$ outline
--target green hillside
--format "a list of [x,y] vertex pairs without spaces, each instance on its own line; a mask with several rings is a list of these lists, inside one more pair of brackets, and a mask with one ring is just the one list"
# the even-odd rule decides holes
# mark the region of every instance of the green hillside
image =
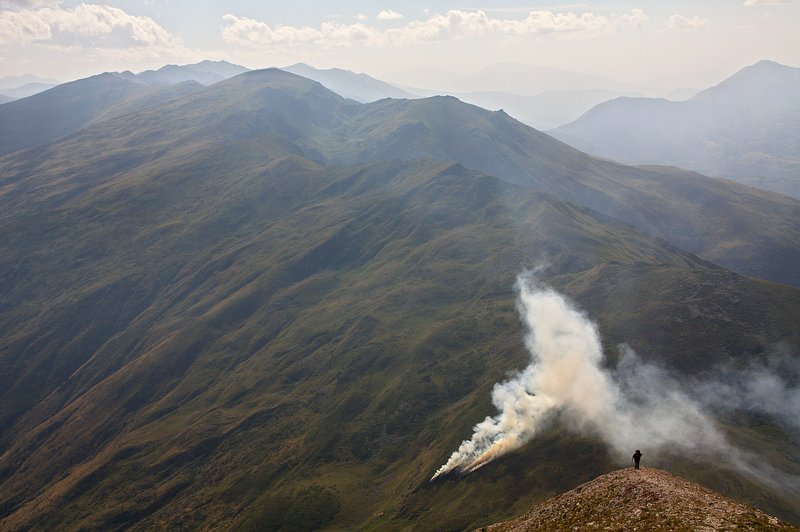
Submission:
[[[800,344],[800,289],[735,274],[619,221],[503,176],[495,178],[461,164],[430,159],[358,161],[366,152],[344,156],[361,112],[373,112],[292,75],[248,73],[154,108],[97,123],[59,142],[0,160],[0,455],[0,528],[149,529],[162,527],[312,529],[316,527],[462,529],[512,517],[536,502],[616,467],[620,461],[592,436],[577,436],[558,423],[528,446],[468,476],[431,483],[427,480],[476,422],[491,412],[491,386],[527,361],[512,285],[520,271],[547,263],[544,279],[576,300],[599,324],[613,364],[619,342],[628,342],[645,358],[696,376],[719,364],[741,364],[764,356],[778,344],[796,352]],[[695,468],[687,475],[788,519],[800,520],[800,508],[791,494],[756,486],[723,466],[699,466],[686,458],[663,457],[676,468]],[[722,420],[731,437],[776,460],[782,470],[797,476],[797,443],[766,419],[755,423],[743,418]],[[562,144],[545,141],[537,157],[557,166]],[[432,99],[431,120],[449,118],[451,100]],[[774,220],[786,222],[779,203],[764,195]],[[666,173],[626,168],[627,175],[672,177]]]
[[[722,180],[669,168],[632,168],[592,158],[499,112],[493,113],[461,102],[449,96],[415,100],[385,100],[365,105],[341,98],[315,82],[275,69],[248,72],[187,96],[134,113],[103,121],[58,144],[60,153],[69,153],[69,160],[93,161],[92,170],[103,168],[115,171],[134,161],[174,155],[172,151],[212,139],[259,139],[271,155],[279,153],[300,155],[321,164],[348,165],[397,159],[408,160],[424,157],[456,162],[513,183],[524,184],[622,221],[736,272],[800,286],[800,272],[793,266],[800,261],[800,201]],[[39,170],[45,174],[59,167],[48,150],[10,158],[21,161],[23,175],[40,156],[48,157]],[[7,171],[17,173],[13,165]]]
[[122,115],[178,98],[201,88],[200,84],[190,81],[168,86],[148,86],[131,80],[123,74],[113,73],[105,73],[59,85],[43,92],[11,102],[0,108],[0,157],[16,151],[47,144],[74,132],[97,120]]

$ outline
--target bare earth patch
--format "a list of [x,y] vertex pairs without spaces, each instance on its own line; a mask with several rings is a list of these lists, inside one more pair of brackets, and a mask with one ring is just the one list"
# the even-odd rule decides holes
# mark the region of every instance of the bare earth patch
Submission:
[[759,510],[727,498],[715,492],[662,470],[647,468],[638,469],[628,468],[609,473],[535,506],[527,514],[512,520],[492,525],[482,530],[497,531],[546,531],[601,530],[625,531],[646,530],[669,531],[764,530],[786,531],[799,530]]

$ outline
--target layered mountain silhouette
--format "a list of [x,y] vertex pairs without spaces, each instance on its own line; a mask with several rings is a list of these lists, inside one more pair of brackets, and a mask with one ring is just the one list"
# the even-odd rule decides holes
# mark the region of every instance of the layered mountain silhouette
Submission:
[[120,115],[161,102],[170,100],[203,87],[194,81],[168,86],[152,86],[138,83],[124,74],[114,73],[105,73],[96,76],[62,84],[24,99],[13,101],[0,107],[0,156],[24,149],[49,143],[76,131],[95,120],[108,116]]
[[[188,527],[295,529],[377,527],[465,528],[495,522],[617,466],[618,461],[593,437],[576,435],[557,423],[533,444],[466,477],[430,483],[430,475],[489,408],[490,387],[527,361],[512,286],[519,272],[546,264],[542,279],[576,300],[599,324],[613,364],[621,342],[684,376],[764,358],[778,345],[790,351],[800,346],[800,290],[794,284],[798,201],[674,169],[633,168],[594,159],[512,119],[446,97],[355,103],[305,78],[274,69],[247,73],[158,102],[95,119],[59,140],[8,154],[0,162],[0,328],[0,401],[0,528],[152,528],[176,521]],[[793,493],[758,485],[723,465],[698,467],[689,456],[672,459],[705,482],[789,520],[800,518]],[[745,442],[790,475],[798,475],[796,440],[773,420],[736,413],[719,421],[732,440]]]
[[365,103],[371,102],[386,98],[416,98],[416,95],[386,82],[374,78],[363,73],[359,74],[341,69],[318,69],[302,63],[280,68],[280,69],[318,82],[341,96]]
[[800,103],[796,95],[800,90],[800,69],[768,61],[761,61],[738,72],[718,85],[700,92],[688,100],[680,102],[646,98],[619,98],[598,105],[576,121],[551,131],[554,136],[588,153],[632,164],[669,164],[711,175],[724,176],[744,183],[800,198],[800,125]]
[[53,87],[60,83],[54,79],[42,78],[29,74],[14,76],[5,76],[0,79],[0,103],[4,103],[20,98],[24,98]]
[[597,104],[619,96],[652,94],[654,90],[650,87],[621,82],[601,76],[593,76],[551,67],[514,63],[498,63],[468,75],[462,75],[434,69],[411,69],[405,73],[405,77],[412,80],[410,91],[421,96],[448,95],[454,96],[465,102],[493,110],[502,109],[515,118],[532,127],[539,129],[548,129],[557,127],[573,121]]
[[185,65],[167,65],[156,70],[147,70],[135,75],[135,80],[149,84],[175,84],[190,81],[194,81],[207,86],[240,74],[249,70],[242,66],[223,61],[210,61],[206,60],[195,64]]
[[59,85],[0,108],[0,156],[23,149],[51,142],[76,131],[95,120],[121,115],[176,98],[198,89],[245,72],[247,68],[222,61],[204,61],[190,65],[168,65],[156,70],[150,70],[135,74],[129,71],[102,74]]
[[455,92],[451,94],[461,100],[487,109],[502,110],[525,124],[540,130],[551,129],[574,121],[598,104],[623,96],[635,94],[603,89],[587,89],[583,90],[553,90],[537,93],[533,95],[523,95],[496,91],[461,93]]

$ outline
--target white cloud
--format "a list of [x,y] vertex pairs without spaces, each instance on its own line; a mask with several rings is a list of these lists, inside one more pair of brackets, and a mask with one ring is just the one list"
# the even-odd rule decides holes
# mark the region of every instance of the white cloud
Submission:
[[393,10],[383,10],[378,13],[377,18],[380,20],[395,20],[404,18],[403,15]]
[[23,9],[27,8],[40,7],[48,5],[58,5],[62,0],[0,0],[0,9]]
[[218,51],[192,49],[184,45],[182,39],[172,34],[150,17],[132,15],[121,9],[105,5],[83,3],[70,8],[62,7],[59,2],[49,2],[41,0],[14,1],[20,9],[0,11],[0,43],[9,46],[29,45],[34,47],[54,61],[61,57],[69,57],[72,65],[101,64],[129,68],[133,65],[152,64],[156,65],[169,61],[192,61],[209,58],[219,58],[223,55]]
[[245,17],[240,17],[227,13],[223,17],[222,36],[224,41],[230,44],[243,47],[254,47],[278,45],[308,45],[306,44],[337,46],[347,46],[358,41],[376,41],[379,37],[379,32],[361,23],[349,24],[342,24],[335,22],[325,22],[319,28],[288,26],[278,26],[272,27],[263,22]]
[[580,13],[558,13],[542,10],[529,12],[525,18],[517,19],[494,18],[481,10],[451,10],[444,14],[427,15],[425,19],[411,21],[402,26],[382,31],[362,23],[350,24],[327,22],[318,27],[269,25],[264,22],[231,14],[224,15],[221,31],[224,42],[243,47],[289,46],[296,45],[349,46],[358,43],[374,46],[401,45],[488,35],[518,36],[540,34],[555,34],[574,37],[592,37],[613,33],[622,28],[639,28],[648,22],[649,18],[640,8],[623,14],[608,16],[588,12]]
[[0,43],[9,42],[29,42],[50,39],[52,35],[51,25],[41,18],[36,16],[28,16],[25,11],[20,12],[12,11],[4,11],[0,13]]
[[743,5],[749,7],[761,5],[776,5],[794,3],[798,2],[798,0],[744,0]]
[[22,43],[54,40],[57,36],[76,38],[109,36],[113,33],[117,37],[127,38],[128,44],[170,46],[178,45],[180,41],[151,18],[131,15],[118,8],[104,5],[90,4],[81,4],[72,8],[49,7],[0,12],[0,42],[9,42]]
[[675,14],[670,16],[666,24],[668,29],[675,30],[681,30],[694,31],[707,29],[710,27],[710,23],[707,19],[697,16],[692,17],[690,18],[679,14]]

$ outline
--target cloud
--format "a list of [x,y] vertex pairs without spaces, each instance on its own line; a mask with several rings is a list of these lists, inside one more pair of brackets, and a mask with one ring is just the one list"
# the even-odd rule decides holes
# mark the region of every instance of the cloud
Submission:
[[[350,24],[327,22],[318,27],[270,25],[262,21],[230,14],[224,15],[221,30],[223,41],[237,46],[254,48],[273,46],[313,45],[326,46],[350,46],[354,44],[362,44],[372,46],[398,46],[423,42],[447,40],[492,35],[518,36],[542,34],[554,34],[573,37],[593,37],[613,33],[623,28],[637,28],[647,23],[649,17],[639,8],[623,14],[608,16],[588,12],[578,13],[558,13],[542,10],[529,12],[525,18],[509,19],[491,17],[483,10],[451,10],[443,14],[428,14],[424,19],[411,21],[402,26],[382,31],[362,23]],[[396,19],[398,14],[392,11],[384,11],[377,17],[383,20]]]
[[61,3],[61,0],[0,0],[0,9],[22,9],[52,5],[56,5]]
[[777,5],[784,4],[797,3],[799,0],[744,0],[743,5],[749,7],[763,5]]
[[377,18],[380,20],[395,20],[405,18],[402,14],[392,10],[383,10],[378,13]]
[[257,20],[230,14],[223,15],[222,37],[225,42],[242,47],[255,47],[279,45],[309,45],[349,46],[358,41],[374,41],[379,38],[379,32],[361,23],[349,24],[342,24],[335,22],[325,22],[319,28],[288,26],[272,26]]
[[4,2],[4,6],[13,3],[18,9],[0,11],[0,43],[8,45],[23,45],[34,46],[51,57],[70,55],[74,64],[93,64],[99,62],[117,64],[128,69],[133,64],[146,62],[152,64],[167,61],[190,61],[208,58],[218,58],[223,55],[218,51],[192,49],[186,46],[180,37],[174,35],[150,17],[132,15],[121,9],[106,5],[83,3],[73,7],[62,7],[59,2],[48,2],[44,0]]
[[24,43],[53,40],[58,37],[75,38],[112,36],[127,38],[127,44],[173,46],[179,44],[180,40],[171,34],[151,18],[131,15],[121,9],[105,5],[89,4],[81,4],[72,8],[49,7],[0,12],[0,42]]
[[667,21],[667,28],[673,30],[679,30],[694,31],[707,29],[710,27],[710,23],[707,19],[697,16],[691,17],[691,18],[678,14],[673,14]]

